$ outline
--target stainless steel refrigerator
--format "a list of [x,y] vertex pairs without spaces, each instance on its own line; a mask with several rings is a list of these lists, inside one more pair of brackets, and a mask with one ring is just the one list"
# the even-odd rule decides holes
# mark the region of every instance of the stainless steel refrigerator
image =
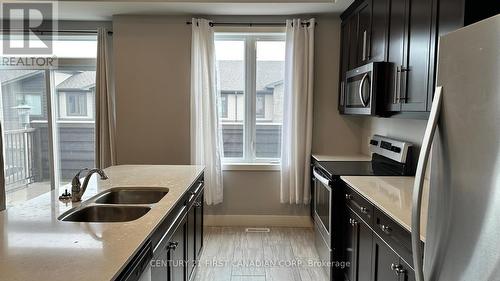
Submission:
[[440,38],[439,46],[437,90],[423,142],[417,170],[413,201],[412,228],[413,243],[418,242],[421,186],[429,158],[430,180],[428,221],[422,269],[422,257],[418,247],[414,247],[414,262],[418,281],[483,281],[500,280],[500,15],[493,17],[448,34]]

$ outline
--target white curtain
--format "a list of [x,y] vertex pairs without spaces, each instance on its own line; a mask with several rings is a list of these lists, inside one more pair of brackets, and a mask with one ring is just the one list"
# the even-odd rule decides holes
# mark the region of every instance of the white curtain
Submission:
[[100,168],[105,168],[116,164],[115,137],[115,117],[113,81],[111,67],[112,64],[111,59],[112,39],[105,28],[98,28],[97,57],[96,72],[95,113],[96,120],[95,125],[95,158],[96,166]]
[[285,67],[285,83],[282,139],[281,158],[281,202],[293,204],[308,204],[310,200],[310,158],[312,137],[313,83],[314,37],[315,19],[310,19],[308,24],[303,24],[300,19],[286,20],[286,44]]
[[219,97],[216,74],[214,32],[208,20],[192,18],[192,25],[191,73],[191,164],[205,165],[205,200],[208,205],[221,203],[223,199],[223,192],[221,154],[222,143],[221,132],[219,129]]

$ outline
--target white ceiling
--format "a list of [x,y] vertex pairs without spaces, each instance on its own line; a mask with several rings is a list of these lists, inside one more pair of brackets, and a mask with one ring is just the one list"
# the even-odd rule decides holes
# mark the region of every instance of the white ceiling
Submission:
[[216,1],[202,0],[183,1],[181,0],[162,0],[142,1],[136,0],[98,1],[57,1],[58,17],[59,20],[86,20],[90,21],[105,20],[111,20],[113,15],[133,14],[150,15],[188,15],[192,14],[199,15],[282,15],[305,14],[340,13],[346,9],[354,0],[338,0],[334,3],[333,1],[317,0],[275,0],[272,2],[264,2],[256,0],[251,3],[246,0],[220,0]]

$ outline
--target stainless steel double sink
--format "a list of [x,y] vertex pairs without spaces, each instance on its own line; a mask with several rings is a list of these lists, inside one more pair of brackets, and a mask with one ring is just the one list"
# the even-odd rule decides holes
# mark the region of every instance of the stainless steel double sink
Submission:
[[58,219],[62,221],[79,222],[125,222],[135,220],[143,216],[150,211],[152,205],[160,201],[168,192],[168,188],[154,187],[115,187],[98,194],[84,202],[78,207],[76,207],[62,214]]

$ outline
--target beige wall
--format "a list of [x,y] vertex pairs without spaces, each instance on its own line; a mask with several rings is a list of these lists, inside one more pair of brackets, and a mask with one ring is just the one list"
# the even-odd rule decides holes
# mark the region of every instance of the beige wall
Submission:
[[206,207],[206,214],[213,215],[290,215],[295,216],[308,215],[309,207],[304,205],[292,205],[280,203],[280,175],[279,171],[224,171],[224,202],[218,205]]
[[315,34],[315,53],[314,108],[313,131],[313,145],[312,149],[313,153],[331,155],[353,154],[360,152],[360,137],[362,129],[362,118],[358,117],[346,116],[340,115],[337,109],[338,103],[339,57],[340,59],[340,19],[336,16],[318,18],[318,24]]
[[[176,164],[189,162],[189,94],[190,60],[190,26],[185,24],[186,18],[178,17],[116,16],[113,20],[117,105],[117,146],[118,160],[120,164],[131,163]],[[361,118],[339,116],[337,109],[337,98],[340,22],[336,16],[318,17],[315,40],[315,67],[313,152],[324,154],[348,154],[360,152]],[[207,208],[207,214],[218,215],[308,215],[309,211],[308,206],[296,206],[279,203],[279,171],[224,171],[224,203]],[[284,21],[282,17],[261,17],[265,21],[275,20]]]
[[190,159],[189,118],[190,69],[190,43],[191,39],[190,26],[185,24],[186,18],[181,17],[137,16],[115,16],[113,20],[113,25],[116,95],[117,135],[117,159],[119,164],[188,164]]

